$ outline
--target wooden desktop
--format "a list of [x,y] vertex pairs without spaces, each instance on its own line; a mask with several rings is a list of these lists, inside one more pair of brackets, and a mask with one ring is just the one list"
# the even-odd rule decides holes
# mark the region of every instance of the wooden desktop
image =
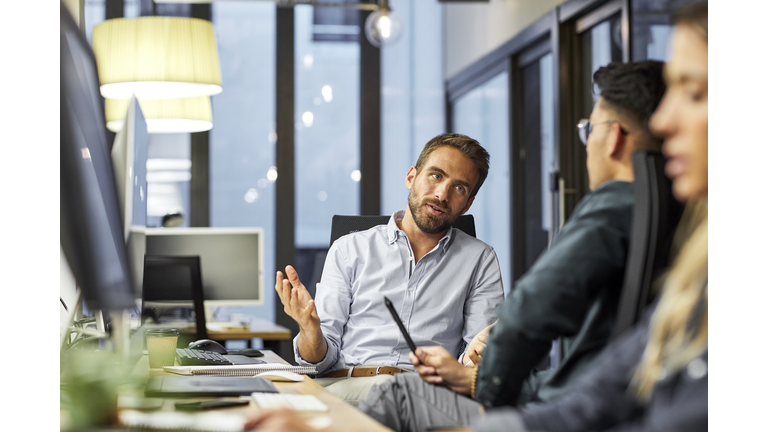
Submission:
[[[329,417],[331,421],[329,427],[321,430],[344,432],[370,431],[381,432],[392,431],[327,391],[313,380],[307,376],[302,382],[277,382],[273,383],[280,393],[303,394],[314,395],[329,407],[329,412],[296,412],[297,415],[310,419],[317,417]],[[148,357],[143,355],[133,372],[142,376],[173,376],[161,369],[149,369]],[[261,350],[265,355],[259,358],[269,363],[279,363],[288,365],[289,363],[270,350]],[[244,413],[257,411],[261,409],[251,400],[249,406],[241,408],[226,408],[221,410],[232,413]],[[174,399],[167,399],[161,410],[174,410],[173,405]],[[201,400],[213,398],[195,398],[189,400]]]
[[263,319],[255,318],[250,318],[250,326],[223,326],[219,329],[214,326],[208,326],[207,331],[210,339],[217,340],[238,340],[240,339],[249,340],[253,338],[260,338],[265,341],[291,340],[291,334],[290,329]]
[[[239,326],[228,323],[207,323],[207,329],[208,338],[215,341],[242,340],[246,341],[247,347],[250,347],[252,338],[261,338],[264,343],[264,348],[274,351],[276,351],[281,341],[290,341],[292,337],[290,329],[263,319],[257,318],[250,318],[249,326]],[[189,326],[185,328],[180,328],[180,332],[188,334],[194,334],[195,330],[194,326]]]

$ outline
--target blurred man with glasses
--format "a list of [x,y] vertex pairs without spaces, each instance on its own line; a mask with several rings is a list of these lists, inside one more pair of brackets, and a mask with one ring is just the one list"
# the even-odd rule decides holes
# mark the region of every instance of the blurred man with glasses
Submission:
[[[634,177],[631,156],[636,149],[659,150],[662,142],[649,132],[648,122],[666,90],[660,62],[647,61],[627,64],[614,63],[597,70],[593,76],[595,92],[599,97],[589,118],[580,121],[577,127],[581,141],[586,145],[588,174],[591,191],[579,203],[550,246],[515,284],[510,295],[496,311],[497,321],[473,339],[463,360],[465,365],[458,364],[452,354],[439,346],[419,347],[410,357],[420,375],[401,375],[375,388],[360,405],[360,409],[394,430],[424,430],[434,427],[466,424],[484,408],[547,401],[566,391],[588,367],[590,362],[609,343],[624,277],[631,227]],[[562,338],[562,359],[554,369],[539,371],[535,369],[557,338]]]

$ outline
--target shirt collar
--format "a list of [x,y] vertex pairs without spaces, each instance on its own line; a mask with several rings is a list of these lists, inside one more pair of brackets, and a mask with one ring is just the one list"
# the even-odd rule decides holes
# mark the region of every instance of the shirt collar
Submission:
[[396,221],[402,219],[404,216],[405,210],[401,210],[393,213],[388,223],[387,227],[387,231],[388,239],[390,244],[394,243],[397,239],[400,232],[404,236],[404,232],[398,228]]
[[[401,235],[407,238],[405,232],[398,228],[396,221],[401,220],[404,216],[405,212],[404,210],[400,210],[393,213],[387,225],[387,230],[388,240],[390,244],[394,243],[397,239],[399,235]],[[447,251],[453,236],[454,228],[452,227],[447,231],[445,236],[439,240],[438,247],[443,246],[441,247],[443,254]]]

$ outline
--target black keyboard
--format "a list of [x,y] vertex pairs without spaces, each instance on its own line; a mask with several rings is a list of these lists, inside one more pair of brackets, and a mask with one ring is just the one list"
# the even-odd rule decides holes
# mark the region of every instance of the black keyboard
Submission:
[[195,350],[183,348],[176,348],[176,354],[179,364],[186,366],[203,365],[233,365],[233,362],[226,358],[222,354],[210,351]]

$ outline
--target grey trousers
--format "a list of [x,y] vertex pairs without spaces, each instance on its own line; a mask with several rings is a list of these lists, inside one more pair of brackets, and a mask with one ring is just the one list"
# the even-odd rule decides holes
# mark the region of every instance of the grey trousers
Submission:
[[328,391],[351,405],[357,407],[360,401],[366,397],[374,386],[380,384],[393,378],[393,375],[380,375],[371,377],[359,377],[349,378],[345,377],[339,378],[317,378],[313,380],[322,386]]
[[481,416],[481,404],[467,397],[458,394],[446,387],[429,384],[422,380],[418,374],[398,374],[392,379],[378,385],[373,388],[365,399],[359,403],[358,408],[365,413],[386,426],[396,431],[426,431],[432,428],[464,426],[468,425],[471,419]]

